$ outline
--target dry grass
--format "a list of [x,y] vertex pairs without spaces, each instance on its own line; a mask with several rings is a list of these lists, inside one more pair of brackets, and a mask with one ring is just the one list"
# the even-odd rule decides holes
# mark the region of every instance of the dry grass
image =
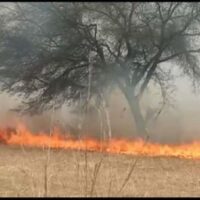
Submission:
[[[103,153],[90,153],[87,153],[87,196],[142,196],[190,196],[200,196],[200,161],[194,160],[187,160],[175,158],[157,158],[141,157],[135,165],[134,170],[124,188],[118,193],[131,169],[136,158],[131,156],[121,155],[110,155],[106,154],[102,157]],[[31,149],[15,147],[0,146],[0,197],[11,196],[26,196],[31,197],[48,196],[59,197],[63,196],[67,197],[72,196],[85,196],[85,163],[84,152],[57,150],[51,150],[51,158],[48,164],[48,170],[46,164],[46,151],[38,149]]]

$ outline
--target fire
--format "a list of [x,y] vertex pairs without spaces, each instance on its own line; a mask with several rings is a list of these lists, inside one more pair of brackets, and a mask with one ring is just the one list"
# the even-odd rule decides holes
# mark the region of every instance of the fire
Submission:
[[200,159],[200,141],[193,142],[185,144],[181,144],[171,145],[146,142],[140,139],[135,140],[117,139],[112,139],[106,142],[100,142],[99,140],[92,138],[85,138],[80,140],[74,138],[69,135],[63,134],[57,129],[55,128],[50,135],[46,133],[42,132],[36,134],[31,132],[27,127],[22,124],[18,124],[16,129],[8,128],[0,128],[0,142],[9,145],[22,145],[30,147],[44,147],[68,149],[79,150],[98,151],[102,151],[112,153],[119,153],[133,155],[158,156],[171,156],[184,158],[191,159]]

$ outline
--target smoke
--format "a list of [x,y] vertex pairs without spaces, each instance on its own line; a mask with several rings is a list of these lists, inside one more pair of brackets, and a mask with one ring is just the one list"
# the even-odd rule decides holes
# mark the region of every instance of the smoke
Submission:
[[[150,138],[154,141],[165,143],[177,143],[200,139],[200,95],[194,94],[192,91],[192,87],[189,80],[184,77],[182,77],[176,80],[176,91],[174,94],[174,108],[166,108],[161,114],[156,122],[149,130]],[[14,127],[19,120],[25,122],[28,127],[33,131],[44,131],[48,132],[53,125],[59,126],[66,131],[75,133],[79,131],[80,116],[71,113],[69,107],[65,106],[54,112],[50,111],[38,116],[31,117],[29,116],[21,116],[16,113],[10,111],[10,109],[16,106],[21,101],[15,97],[8,96],[5,92],[0,95],[0,126],[7,126]],[[133,117],[125,98],[117,89],[111,96],[108,106],[108,110],[110,117],[112,132],[112,137],[132,137],[136,135],[136,131]],[[82,127],[84,132],[88,131],[91,135],[100,136],[100,119],[96,112],[88,116]],[[153,94],[146,96],[142,104],[144,110],[154,104],[158,104],[157,97]]]

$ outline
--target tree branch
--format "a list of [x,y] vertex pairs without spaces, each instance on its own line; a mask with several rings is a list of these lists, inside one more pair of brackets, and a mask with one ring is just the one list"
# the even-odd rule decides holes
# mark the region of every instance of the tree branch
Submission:
[[177,53],[161,59],[157,62],[160,63],[165,62],[174,58],[183,54],[190,53],[200,53],[200,49],[195,49],[197,50],[188,50],[180,52]]

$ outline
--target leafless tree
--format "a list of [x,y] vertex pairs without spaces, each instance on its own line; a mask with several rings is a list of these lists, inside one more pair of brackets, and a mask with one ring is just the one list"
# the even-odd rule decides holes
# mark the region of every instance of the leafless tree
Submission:
[[167,102],[170,75],[166,73],[162,66],[163,62],[170,62],[180,66],[180,69],[194,81],[199,81],[198,55],[200,51],[198,39],[200,34],[199,25],[200,16],[199,3],[167,2],[163,3],[155,2],[143,3],[135,2],[113,3],[70,3],[66,2],[58,3],[48,2],[41,3],[14,3],[12,9],[5,6],[0,9],[7,10],[2,19],[1,34],[0,58],[1,64],[0,73],[2,84],[2,89],[12,93],[22,94],[24,98],[23,110],[33,114],[48,109],[56,102],[58,107],[64,103],[82,103],[83,108],[87,101],[88,81],[90,58],[91,52],[93,56],[93,65],[91,85],[91,96],[97,104],[101,103],[99,95],[103,93],[110,94],[113,88],[118,87],[125,96],[135,120],[138,132],[142,137],[146,132],[146,125],[140,106],[141,97],[151,81],[156,83],[160,86],[163,102]]

